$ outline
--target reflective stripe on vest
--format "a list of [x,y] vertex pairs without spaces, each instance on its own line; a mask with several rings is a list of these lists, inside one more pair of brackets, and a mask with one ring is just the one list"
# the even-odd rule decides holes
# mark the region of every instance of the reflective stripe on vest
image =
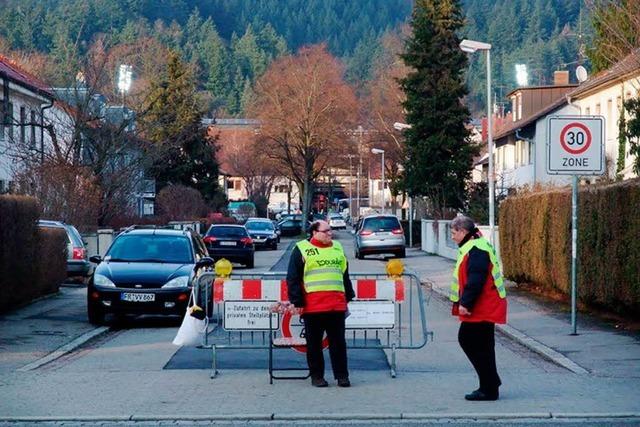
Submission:
[[498,259],[494,249],[491,245],[484,237],[479,237],[481,238],[471,239],[458,249],[458,255],[456,265],[453,274],[453,279],[451,285],[450,296],[450,300],[454,302],[459,301],[459,279],[458,281],[459,268],[465,257],[471,249],[475,247],[488,253],[492,267],[491,273],[493,277],[495,287],[500,297],[505,299],[506,295],[506,291]]
[[305,239],[296,245],[300,251],[304,260],[304,267],[303,282],[306,293],[326,291],[335,291],[344,292],[343,274],[346,270],[347,261],[340,243],[334,240],[331,247],[322,248],[315,246]]

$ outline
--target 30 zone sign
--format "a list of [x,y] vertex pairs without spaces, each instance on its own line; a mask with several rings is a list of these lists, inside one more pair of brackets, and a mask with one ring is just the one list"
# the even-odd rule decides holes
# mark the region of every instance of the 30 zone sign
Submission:
[[604,155],[604,118],[599,116],[552,116],[547,119],[548,138],[547,143],[547,173],[552,174],[579,175],[599,175],[604,173],[605,166]]

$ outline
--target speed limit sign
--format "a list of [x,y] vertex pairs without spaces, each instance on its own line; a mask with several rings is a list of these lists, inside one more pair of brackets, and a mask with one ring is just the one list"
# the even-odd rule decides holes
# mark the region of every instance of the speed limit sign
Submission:
[[605,170],[604,147],[604,118],[600,116],[549,116],[547,121],[548,136],[547,141],[547,173],[562,175],[602,175]]

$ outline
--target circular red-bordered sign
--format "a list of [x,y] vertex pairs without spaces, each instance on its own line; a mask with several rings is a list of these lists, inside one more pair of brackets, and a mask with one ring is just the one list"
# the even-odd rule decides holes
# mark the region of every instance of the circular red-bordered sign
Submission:
[[[563,127],[560,134],[560,143],[563,149],[570,154],[576,155],[584,153],[590,146],[592,141],[591,133],[587,126],[578,122],[572,122]],[[575,128],[580,129],[577,131],[570,131]]]
[[[293,317],[290,311],[285,311],[282,317],[282,336],[286,338],[292,338],[291,322]],[[293,349],[301,353],[306,353],[307,349],[306,346],[292,346]],[[328,348],[329,344],[328,338],[324,337],[322,344],[322,348],[324,349]]]

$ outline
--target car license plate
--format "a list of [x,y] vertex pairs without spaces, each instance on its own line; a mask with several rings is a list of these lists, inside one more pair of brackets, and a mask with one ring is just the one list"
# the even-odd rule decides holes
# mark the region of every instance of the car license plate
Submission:
[[121,293],[121,300],[125,301],[134,302],[151,302],[155,301],[155,294],[151,293]]
[[222,246],[236,246],[236,242],[230,241],[221,241],[220,244]]

